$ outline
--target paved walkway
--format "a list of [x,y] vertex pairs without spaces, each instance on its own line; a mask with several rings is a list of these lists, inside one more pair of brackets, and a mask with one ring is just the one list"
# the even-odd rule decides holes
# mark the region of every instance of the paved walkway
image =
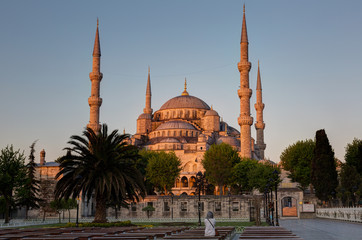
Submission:
[[362,239],[362,223],[356,223],[340,221],[333,220],[317,219],[301,219],[299,220],[280,220],[280,225],[292,231],[292,232],[305,240],[358,240]]

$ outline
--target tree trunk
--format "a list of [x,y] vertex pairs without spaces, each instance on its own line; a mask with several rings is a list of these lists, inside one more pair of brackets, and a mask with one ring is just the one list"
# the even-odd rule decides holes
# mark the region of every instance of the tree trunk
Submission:
[[30,207],[26,206],[25,218],[27,221],[28,218],[28,214],[29,208]]
[[68,222],[70,222],[70,209],[68,209]]
[[45,222],[46,211],[44,207],[43,212],[43,222]]
[[106,200],[104,196],[98,196],[101,194],[97,194],[96,199],[95,220],[92,222],[97,223],[103,223],[107,222],[106,213]]
[[115,208],[115,218],[118,219],[118,210],[116,205]]
[[219,185],[219,195],[222,196],[223,194],[223,185]]
[[9,217],[10,213],[10,202],[6,197],[5,199],[5,223],[9,223],[10,219]]

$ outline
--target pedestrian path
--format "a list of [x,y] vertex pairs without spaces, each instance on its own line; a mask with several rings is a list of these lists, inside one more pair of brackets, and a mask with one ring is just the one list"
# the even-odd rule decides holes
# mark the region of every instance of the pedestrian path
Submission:
[[299,219],[297,220],[280,220],[280,226],[286,228],[305,240],[358,240],[362,239],[362,223],[355,223],[340,221],[321,219]]

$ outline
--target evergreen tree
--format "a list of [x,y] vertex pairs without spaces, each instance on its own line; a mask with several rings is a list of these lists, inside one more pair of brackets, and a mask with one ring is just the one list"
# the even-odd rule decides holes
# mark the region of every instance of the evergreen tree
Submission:
[[334,197],[338,183],[335,158],[334,157],[334,153],[328,139],[324,129],[316,131],[316,146],[314,152],[314,156],[312,160],[312,183],[315,189],[315,194],[320,200],[324,201],[328,201],[332,197]]
[[35,154],[35,149],[34,149],[36,141],[31,144],[30,149],[29,162],[26,166],[26,175],[23,179],[22,187],[18,189],[17,194],[16,192],[17,198],[17,205],[20,206],[25,206],[26,208],[26,220],[28,217],[28,210],[31,208],[36,209],[40,208],[38,203],[42,200],[38,198],[39,192],[39,188],[40,181],[36,179],[35,174],[36,170],[36,166],[34,152]]

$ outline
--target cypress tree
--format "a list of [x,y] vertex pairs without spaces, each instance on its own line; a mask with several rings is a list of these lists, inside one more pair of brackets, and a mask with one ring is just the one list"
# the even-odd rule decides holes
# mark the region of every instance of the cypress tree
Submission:
[[314,156],[312,159],[312,173],[311,171],[312,179],[312,183],[315,189],[315,194],[320,200],[325,201],[330,200],[330,197],[334,197],[338,183],[336,165],[334,156],[334,152],[330,144],[327,136],[324,129],[316,131],[316,146],[314,152]]

